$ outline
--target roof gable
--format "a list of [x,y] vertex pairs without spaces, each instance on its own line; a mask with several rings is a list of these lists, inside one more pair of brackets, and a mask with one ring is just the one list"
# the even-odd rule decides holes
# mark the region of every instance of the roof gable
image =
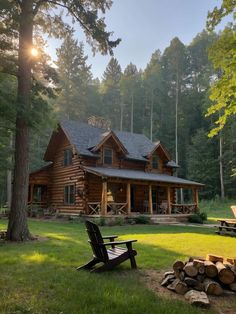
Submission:
[[[105,142],[111,138],[113,139],[124,154],[126,159],[136,160],[138,161],[147,162],[150,155],[158,148],[162,150],[166,157],[168,161],[171,160],[170,155],[164,147],[160,142],[153,144],[144,134],[139,134],[127,132],[119,131],[107,131],[101,128],[95,127],[86,123],[71,120],[62,121],[59,125],[59,130],[63,131],[64,134],[72,146],[80,155],[84,155],[90,157],[94,157],[98,158],[99,156],[96,152]],[[57,132],[53,132],[52,136],[45,154],[45,160],[52,160],[53,149],[51,146],[58,146],[58,136],[56,136]]]
[[168,151],[166,149],[161,143],[159,140],[158,142],[153,145],[155,145],[153,149],[149,153],[146,157],[149,158],[151,158],[154,153],[161,150],[161,151],[169,162],[171,159],[170,155]]
[[113,139],[113,140],[119,148],[124,154],[128,154],[128,152],[122,143],[113,131],[106,131],[108,132],[104,132],[101,136],[101,140],[97,145],[92,148],[92,151],[95,152],[99,150],[108,140]]

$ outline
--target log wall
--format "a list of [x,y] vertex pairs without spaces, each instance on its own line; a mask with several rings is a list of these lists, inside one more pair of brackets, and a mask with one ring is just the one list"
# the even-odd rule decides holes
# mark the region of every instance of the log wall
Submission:
[[[61,138],[60,143],[55,152],[52,170],[51,171],[51,183],[49,187],[51,198],[51,205],[56,207],[57,209],[65,211],[76,210],[85,210],[85,176],[84,172],[81,168],[81,161],[78,157],[77,153],[74,151],[71,165],[66,166],[65,167],[63,163],[64,159],[64,150],[69,149],[73,149],[66,137],[63,133],[60,133]],[[67,185],[75,185],[75,203],[72,205],[66,205],[64,202],[64,187]]]

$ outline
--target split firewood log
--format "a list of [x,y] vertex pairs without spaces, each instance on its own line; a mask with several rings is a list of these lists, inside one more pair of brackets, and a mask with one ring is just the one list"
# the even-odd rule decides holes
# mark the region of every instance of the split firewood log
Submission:
[[204,261],[206,260],[202,257],[192,256],[190,257],[189,258],[189,262],[193,262],[195,260],[199,260]]
[[203,282],[198,282],[196,286],[194,288],[195,290],[200,291],[205,291],[205,287]]
[[164,273],[164,277],[166,277],[170,275],[174,275],[174,271],[168,271]]
[[234,291],[235,293],[236,291],[236,282],[232,283],[229,285],[230,290]]
[[184,295],[188,290],[188,288],[187,284],[183,282],[178,279],[177,279],[175,280],[171,283],[171,284],[167,286],[168,289],[174,291],[178,294]]
[[206,276],[212,278],[216,277],[218,273],[218,271],[215,264],[210,261],[205,261],[204,263]]
[[167,276],[162,280],[161,285],[162,286],[166,287],[167,286],[173,282],[176,278],[175,279],[175,275],[171,274]]
[[205,292],[201,292],[193,290],[189,290],[185,295],[185,299],[190,302],[190,304],[197,306],[204,307],[209,307],[210,305],[209,299],[208,298]]
[[219,256],[211,254],[207,254],[206,259],[206,260],[210,261],[214,263],[219,262],[223,263],[224,258],[221,256]]
[[236,266],[236,258],[226,258],[226,261],[233,265],[235,268]]
[[173,269],[174,271],[178,271],[183,270],[183,269],[185,265],[183,261],[177,260],[173,265]]
[[224,284],[230,284],[234,282],[235,280],[235,275],[234,273],[230,268],[226,267],[223,263],[219,262],[217,262],[216,265],[218,272],[218,279]]
[[204,285],[205,291],[207,294],[214,295],[221,295],[223,292],[223,290],[219,283],[216,282],[208,278],[206,278],[203,283]]
[[191,287],[195,287],[198,283],[199,282],[195,279],[190,277],[186,277],[185,276],[184,281],[187,285]]
[[198,273],[200,274],[204,274],[205,272],[205,268],[204,261],[195,259],[193,261],[193,266],[197,268],[198,269]]
[[197,276],[198,272],[198,270],[195,266],[194,268],[193,262],[190,262],[186,263],[186,264],[184,268],[184,272],[188,275],[186,276],[193,277]]
[[198,274],[196,277],[197,281],[202,283],[204,280],[206,278],[204,274]]
[[176,278],[181,279],[179,280],[183,281],[185,277],[185,272],[184,271],[176,270],[174,272]]

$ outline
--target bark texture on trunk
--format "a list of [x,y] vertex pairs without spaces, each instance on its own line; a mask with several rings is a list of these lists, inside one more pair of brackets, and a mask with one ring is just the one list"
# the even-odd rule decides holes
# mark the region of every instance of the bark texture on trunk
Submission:
[[27,115],[30,107],[31,77],[31,70],[32,62],[30,54],[30,51],[32,47],[33,25],[33,0],[24,0],[21,5],[19,36],[18,74],[18,89],[17,98],[18,104],[16,120],[15,147],[15,159],[14,174],[11,209],[9,219],[7,234],[7,239],[14,241],[25,241],[31,239],[31,236],[28,228],[27,219],[27,208],[28,192],[29,172],[28,168],[29,162],[29,131]]

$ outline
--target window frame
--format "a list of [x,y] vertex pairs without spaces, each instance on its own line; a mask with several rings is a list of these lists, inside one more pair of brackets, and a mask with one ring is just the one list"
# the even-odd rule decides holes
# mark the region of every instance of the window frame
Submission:
[[152,166],[152,169],[157,170],[159,169],[159,159],[157,155],[153,155],[152,158],[151,162]]
[[64,153],[63,166],[65,167],[73,164],[72,163],[73,154],[71,149],[66,149],[65,151],[64,149]]
[[75,185],[73,184],[68,184],[64,186],[64,204],[67,205],[75,205]]
[[[112,165],[113,163],[113,149],[111,148],[105,147],[103,150],[103,164],[108,165]],[[106,156],[106,152],[105,154],[106,150],[108,153],[108,150],[111,154],[110,156]],[[106,160],[106,158],[110,158],[110,161],[112,162],[106,162],[105,158]]]

